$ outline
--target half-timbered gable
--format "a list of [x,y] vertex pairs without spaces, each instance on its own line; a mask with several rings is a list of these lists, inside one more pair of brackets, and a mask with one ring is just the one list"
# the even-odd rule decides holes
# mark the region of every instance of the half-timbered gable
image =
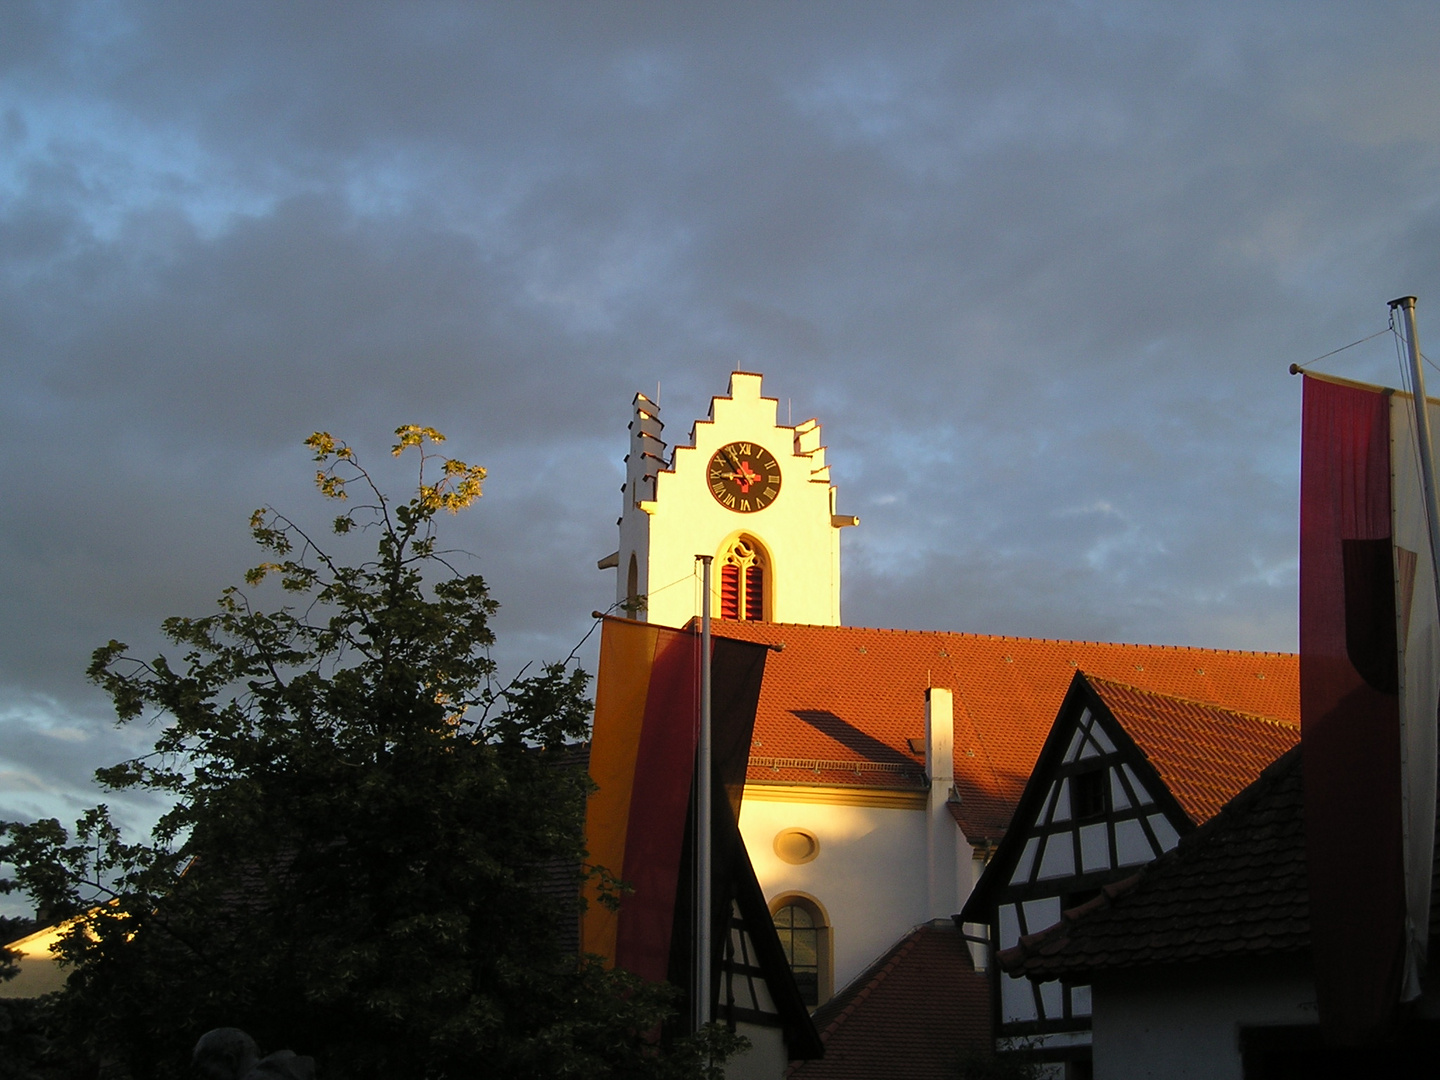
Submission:
[[[1095,1002],[1094,1061],[1096,1075],[1119,1078],[1185,1075],[1224,1078],[1440,1075],[1440,1030],[1433,1019],[1440,1010],[1440,966],[1432,960],[1421,998],[1402,1010],[1387,1035],[1362,1045],[1342,1046],[1324,1038],[1318,1022],[1304,804],[1303,750],[1298,745],[1262,771],[1261,777],[1162,858],[1123,878],[1057,925],[996,957],[1002,968],[1043,980],[1093,981]],[[1430,941],[1440,939],[1440,889],[1432,888]],[[1431,865],[1440,872],[1440,846],[1435,847]]]
[[761,1058],[771,1063],[773,1076],[783,1072],[788,1062],[819,1057],[823,1050],[759,885],[747,858],[736,883],[728,931],[718,969],[719,981],[715,1017],[746,1037],[751,1043],[752,1068]]
[[[712,925],[709,1015],[746,1038],[751,1047],[726,1065],[728,1077],[782,1077],[790,1062],[821,1056],[823,1048],[791,966],[727,800],[716,802],[714,838],[715,876],[711,908]],[[688,1019],[676,1030],[693,1031],[696,948],[695,872],[691,822],[687,820],[670,942],[668,982],[680,991],[677,1014]]]
[[[1003,949],[1059,921],[1062,911],[1091,899],[1120,867],[1142,865],[1173,847],[1181,834],[1194,826],[1151,764],[1108,711],[1081,674],[1077,675],[1035,772],[1047,780],[1027,788],[1011,835],[1024,840],[1001,847],[1009,868],[996,895],[995,938]],[[1090,1012],[1088,987],[1066,987],[1056,981],[1040,984],[1006,975],[1000,981],[1001,1023],[1010,1035],[1070,1029]]]
[[[1268,763],[1295,743],[1299,733],[1293,722],[1254,716],[1138,689],[1076,671],[1017,808],[1012,824],[963,911],[966,921],[989,925],[991,941],[1004,950],[1060,921],[1062,913],[1094,898],[1103,886],[1130,873],[1174,847],[1181,836],[1209,818]],[[996,1029],[1001,1039],[1038,1040],[1057,1057],[1084,1054],[1089,1037],[1090,987],[999,974]]]

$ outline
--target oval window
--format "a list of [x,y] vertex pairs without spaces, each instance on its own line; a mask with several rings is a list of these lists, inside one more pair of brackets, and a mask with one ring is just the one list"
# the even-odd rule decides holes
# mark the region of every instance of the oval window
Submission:
[[792,828],[783,830],[776,834],[773,844],[774,851],[781,860],[791,864],[804,864],[816,858],[819,852],[818,838],[807,830]]

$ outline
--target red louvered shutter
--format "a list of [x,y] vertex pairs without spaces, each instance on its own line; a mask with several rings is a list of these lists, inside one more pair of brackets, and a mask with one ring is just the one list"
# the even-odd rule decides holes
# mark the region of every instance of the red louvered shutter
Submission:
[[745,582],[745,619],[753,621],[763,621],[765,617],[763,597],[764,593],[764,568],[757,560],[748,567]]
[[726,619],[740,619],[740,594],[739,567],[730,563],[726,563],[721,566],[720,617]]

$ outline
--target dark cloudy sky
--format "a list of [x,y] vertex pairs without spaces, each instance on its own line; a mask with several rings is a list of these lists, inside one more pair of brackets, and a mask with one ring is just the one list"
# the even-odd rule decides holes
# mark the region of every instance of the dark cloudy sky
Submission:
[[[397,423],[430,423],[451,435],[450,450],[491,470],[482,504],[452,530],[502,600],[500,662],[564,656],[614,589],[594,561],[613,549],[630,396],[659,384],[670,433],[684,433],[736,367],[764,371],[768,393],[823,421],[842,511],[865,519],[845,536],[844,617],[858,624],[1275,649],[1295,647],[1298,383],[1285,369],[1385,327],[1390,297],[1419,294],[1422,341],[1440,327],[1440,9],[1431,3],[738,3],[9,2],[0,7],[0,606],[0,817],[73,812],[90,802],[89,772],[147,742],[153,731],[117,732],[83,671],[90,649],[113,637],[153,650],[163,616],[203,613],[254,558],[244,523],[262,502],[323,521],[301,439],[323,427],[381,458]],[[1320,365],[1352,377],[1394,381],[1394,344],[1385,336]]]

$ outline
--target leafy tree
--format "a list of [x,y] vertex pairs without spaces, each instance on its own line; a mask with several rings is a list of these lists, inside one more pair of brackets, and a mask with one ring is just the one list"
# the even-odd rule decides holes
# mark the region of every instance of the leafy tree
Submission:
[[[255,512],[250,528],[267,559],[221,595],[215,614],[166,620],[162,629],[180,656],[137,660],[115,641],[95,651],[88,675],[110,694],[121,722],[164,720],[152,754],[98,772],[104,788],[160,792],[174,801],[148,842],[128,842],[102,805],[84,814],[71,835],[54,820],[4,826],[0,857],[17,868],[5,889],[23,888],[43,909],[75,917],[62,949],[75,969],[55,1006],[55,1022],[89,1064],[125,1068],[134,1076],[183,1076],[195,1037],[215,1025],[244,1027],[267,1049],[286,1047],[317,1057],[321,1077],[699,1076],[728,1045],[722,1032],[660,1046],[650,1037],[670,1010],[667,993],[573,956],[558,929],[577,918],[575,878],[583,859],[582,814],[590,780],[564,747],[587,732],[586,674],[561,662],[500,685],[488,652],[495,604],[481,576],[459,573],[436,543],[436,520],[478,500],[485,470],[437,453],[438,431],[400,427],[393,453],[418,455],[418,488],[404,503],[387,497],[350,447],[321,432],[310,437],[320,492],[334,501],[360,496],[333,521],[334,547],[372,539],[374,555],[350,564],[273,508]],[[251,596],[267,578],[277,578],[289,602],[266,611]]]

